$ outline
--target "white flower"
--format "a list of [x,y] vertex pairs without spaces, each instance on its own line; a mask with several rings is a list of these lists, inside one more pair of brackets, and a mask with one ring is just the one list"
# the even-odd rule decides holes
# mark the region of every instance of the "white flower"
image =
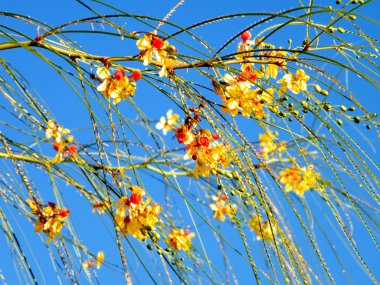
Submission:
[[178,114],[172,114],[172,110],[168,110],[167,115],[166,113],[166,118],[163,116],[161,117],[159,122],[156,125],[156,129],[161,130],[163,130],[163,134],[166,135],[168,131],[172,130],[177,125],[179,116]]

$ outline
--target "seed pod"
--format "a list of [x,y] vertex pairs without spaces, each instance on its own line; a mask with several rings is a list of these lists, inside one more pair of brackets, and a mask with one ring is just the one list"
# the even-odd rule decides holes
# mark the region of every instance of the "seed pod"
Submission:
[[353,106],[352,106],[348,108],[348,111],[355,111],[356,108]]
[[321,90],[320,94],[324,96],[328,96],[328,94],[329,94],[327,90]]
[[337,122],[338,125],[340,126],[344,125],[343,124],[342,120],[338,119]]
[[356,16],[354,15],[349,15],[349,18],[352,20],[356,20]]
[[317,93],[319,93],[323,90],[321,88],[317,83],[316,85],[315,83],[314,88]]
[[340,109],[344,112],[348,111],[347,110],[346,106],[342,105],[341,104]]
[[343,28],[339,27],[338,30],[340,33],[345,33],[345,30]]
[[360,123],[361,119],[359,118],[361,117],[355,116],[352,118],[355,123]]
[[301,104],[301,106],[305,109],[309,108],[308,107],[308,103],[306,101],[302,101]]
[[330,111],[332,108],[333,107],[329,104],[324,104],[323,108],[327,111]]

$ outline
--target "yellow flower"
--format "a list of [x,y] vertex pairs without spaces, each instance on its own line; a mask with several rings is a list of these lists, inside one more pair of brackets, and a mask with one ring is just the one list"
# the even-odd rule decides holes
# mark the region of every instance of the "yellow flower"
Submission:
[[195,233],[190,233],[189,230],[177,229],[173,229],[170,234],[168,238],[164,241],[169,245],[169,247],[173,248],[177,250],[184,250],[185,252],[189,252],[191,248],[192,244],[191,243],[191,239],[195,237]]
[[[244,105],[251,105],[251,99],[255,96],[254,91],[250,89],[250,82],[237,82],[229,86],[226,87],[226,92],[222,96],[222,101],[224,102],[223,106],[222,111],[226,113],[230,113],[233,117],[237,115],[240,107]],[[243,112],[243,116],[248,117],[250,116],[250,112],[246,112],[244,107],[242,111]]]
[[166,116],[166,118],[162,116],[160,119],[159,123],[156,124],[156,129],[161,130],[163,130],[163,134],[166,135],[168,131],[173,130],[177,124],[178,122],[179,115],[177,114],[172,114],[172,110],[168,110]]
[[27,199],[26,202],[28,206],[29,206],[32,211],[33,214],[38,214],[39,210],[39,205],[35,200]]
[[236,204],[230,205],[228,203],[226,195],[221,195],[221,193],[218,193],[218,196],[213,196],[211,197],[214,202],[216,203],[210,204],[210,208],[214,211],[214,219],[218,219],[222,222],[224,222],[226,218],[225,215],[229,216],[231,219],[235,213],[237,209],[237,208]]
[[268,221],[263,221],[262,217],[258,215],[254,215],[250,221],[249,220],[249,225],[252,231],[255,231],[257,235],[257,240],[261,240],[262,239],[267,240],[271,240],[275,237],[277,233],[277,229],[275,228],[273,224],[272,223],[272,228]]
[[49,201],[48,206],[43,208],[41,212],[37,212],[36,215],[38,215],[38,219],[35,226],[34,231],[37,232],[45,232],[50,238],[54,239],[56,235],[60,232],[67,218],[71,211],[64,208],[61,208],[57,205]]
[[146,33],[143,38],[137,40],[136,44],[140,52],[140,56],[143,60],[143,65],[147,65],[153,62],[159,63],[163,64],[167,56],[167,52],[166,50],[169,46],[169,42],[161,40],[158,36],[152,33]]
[[319,174],[313,171],[312,167],[305,168],[305,167],[301,168],[297,167],[290,167],[280,172],[279,177],[280,175],[280,182],[285,185],[285,191],[288,192],[293,191],[298,195],[302,197],[307,190],[311,189],[316,187],[319,179]]
[[70,130],[63,128],[63,127],[56,124],[55,124],[53,120],[49,120],[45,129],[46,134],[46,138],[53,138],[54,142],[56,143],[60,143],[63,135],[66,135],[70,133]]
[[232,158],[229,153],[230,152],[227,146],[214,142],[209,149],[203,149],[197,151],[196,165],[194,171],[194,176],[198,178],[200,176],[207,177],[213,170],[217,171],[220,166],[227,168],[229,165]]
[[90,267],[97,267],[97,269],[101,269],[100,268],[104,261],[104,255],[103,251],[99,251],[96,258],[95,257],[96,262],[92,260],[88,260],[82,264],[82,265],[84,269],[88,269]]
[[307,87],[306,82],[311,78],[301,69],[296,70],[296,75],[289,73],[283,76],[283,78],[276,82],[282,84],[280,88],[280,95],[286,92],[286,90],[290,90],[291,91],[295,94],[299,94],[300,91],[306,91]]
[[136,89],[136,84],[134,81],[130,81],[125,74],[123,69],[118,69],[112,77],[107,67],[98,67],[97,70],[97,75],[103,80],[101,84],[96,89],[107,97],[113,98],[113,104],[118,104],[121,100],[125,100],[128,96],[133,97]]
[[133,236],[138,239],[143,240],[148,236],[148,232],[152,230],[157,222],[159,221],[158,216],[162,210],[161,206],[157,204],[150,205],[150,201],[143,202],[142,197],[146,192],[138,186],[133,186],[129,189],[133,192],[130,197],[121,197],[116,205],[117,207],[116,213],[115,220],[117,224],[117,229],[125,236],[129,234]]
[[277,151],[281,152],[284,151],[285,147],[285,143],[281,142],[277,143],[276,140],[276,134],[268,130],[263,134],[259,134],[260,147],[259,151],[260,153],[264,159],[268,159],[269,155]]
[[240,42],[238,45],[237,54],[235,56],[236,59],[241,59],[248,58],[252,57],[252,52],[253,50],[250,44],[249,43]]
[[265,52],[264,55],[268,57],[268,64],[266,64],[265,77],[267,79],[270,77],[276,79],[278,74],[278,68],[286,66],[286,61],[287,53],[284,51],[274,51],[270,52]]

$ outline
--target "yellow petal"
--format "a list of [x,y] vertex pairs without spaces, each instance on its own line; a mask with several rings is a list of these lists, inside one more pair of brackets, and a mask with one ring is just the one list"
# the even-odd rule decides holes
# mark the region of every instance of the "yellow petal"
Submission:
[[97,255],[97,260],[96,258],[97,262],[97,268],[98,270],[103,263],[104,261],[104,255],[103,251],[99,251]]

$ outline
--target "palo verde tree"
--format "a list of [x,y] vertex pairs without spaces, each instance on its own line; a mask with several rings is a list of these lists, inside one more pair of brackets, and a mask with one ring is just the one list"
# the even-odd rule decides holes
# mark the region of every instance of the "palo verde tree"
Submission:
[[243,1],[135,1],[71,0],[53,4],[49,1],[8,1],[0,13],[0,242],[1,246],[0,279],[3,284],[352,284],[379,284],[380,157],[376,152],[379,146],[379,120],[376,113],[379,105],[380,73],[379,56],[379,21],[370,17],[380,6],[379,1],[285,1],[281,3],[238,3]]

